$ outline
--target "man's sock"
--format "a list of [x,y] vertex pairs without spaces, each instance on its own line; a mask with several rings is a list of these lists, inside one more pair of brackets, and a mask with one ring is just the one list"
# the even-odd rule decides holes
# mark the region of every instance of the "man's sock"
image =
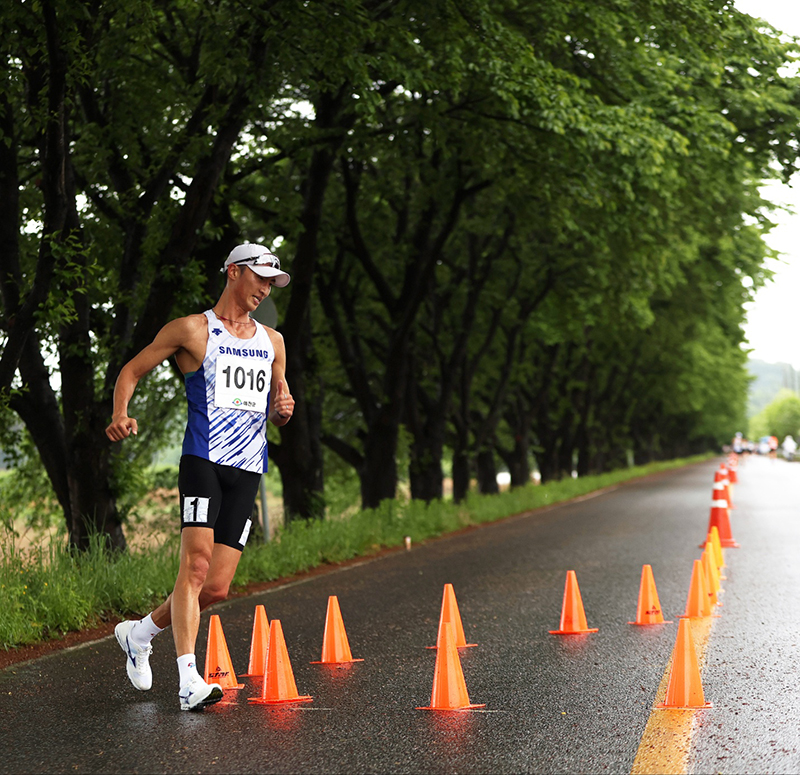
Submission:
[[152,614],[148,614],[145,618],[135,623],[130,632],[129,636],[130,640],[141,648],[146,647],[157,634],[162,631],[162,628],[157,627],[152,620]]
[[195,677],[201,677],[197,671],[195,654],[185,654],[177,658],[177,662],[179,671],[179,684],[182,688]]

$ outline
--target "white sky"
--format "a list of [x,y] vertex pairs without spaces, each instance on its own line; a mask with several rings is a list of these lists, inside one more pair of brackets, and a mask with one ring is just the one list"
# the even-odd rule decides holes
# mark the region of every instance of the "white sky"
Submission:
[[[765,197],[771,201],[792,206],[798,215],[777,212],[773,217],[777,224],[765,241],[782,254],[780,260],[768,262],[767,266],[775,272],[774,280],[758,291],[754,302],[746,306],[747,316],[745,331],[751,350],[750,357],[766,361],[790,363],[800,371],[800,338],[797,324],[800,307],[800,175],[795,174],[789,186],[776,183],[765,188]],[[790,35],[800,37],[800,0],[735,0],[735,7],[740,11],[765,20],[774,27]]]

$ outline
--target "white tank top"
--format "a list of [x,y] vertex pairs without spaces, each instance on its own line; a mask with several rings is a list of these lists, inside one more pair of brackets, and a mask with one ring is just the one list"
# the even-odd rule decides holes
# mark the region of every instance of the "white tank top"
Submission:
[[208,322],[208,341],[201,369],[184,375],[188,406],[188,416],[182,454],[194,455],[216,463],[261,473],[267,470],[266,418],[268,414],[271,376],[275,353],[268,333],[261,324],[256,324],[256,334],[250,339],[241,339],[231,335],[210,309],[204,313]]

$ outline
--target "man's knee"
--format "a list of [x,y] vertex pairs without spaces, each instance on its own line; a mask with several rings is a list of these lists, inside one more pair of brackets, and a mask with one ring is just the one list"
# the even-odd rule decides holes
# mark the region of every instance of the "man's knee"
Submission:
[[191,586],[200,589],[205,584],[209,569],[211,560],[210,553],[203,551],[194,551],[189,553],[184,557],[181,570],[183,575]]

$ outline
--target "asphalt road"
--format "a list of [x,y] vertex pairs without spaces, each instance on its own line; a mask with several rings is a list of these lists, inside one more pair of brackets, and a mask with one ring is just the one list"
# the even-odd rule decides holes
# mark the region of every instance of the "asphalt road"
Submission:
[[[313,696],[313,702],[279,708],[247,704],[247,698],[261,695],[260,679],[241,679],[245,689],[227,692],[223,702],[199,714],[178,710],[177,671],[169,632],[154,641],[154,688],[145,694],[132,689],[125,674],[123,655],[113,638],[0,671],[0,712],[5,732],[0,743],[0,773],[181,773],[185,772],[366,773],[472,773],[629,772],[674,644],[677,624],[633,628],[642,564],[651,563],[663,609],[674,621],[684,609],[694,559],[707,528],[716,461],[626,484],[602,494],[537,512],[217,606],[203,616],[197,658],[202,665],[209,612],[220,615],[235,670],[246,672],[254,607],[261,603],[282,625],[299,692]],[[703,676],[704,691],[714,707],[696,713],[688,772],[800,772],[800,700],[796,654],[800,627],[798,608],[800,465],[755,458],[740,466],[740,484],[734,489],[733,533],[742,548],[726,550],[727,576],[720,619],[714,619]],[[416,710],[430,702],[436,652],[425,648],[435,643],[443,585],[453,583],[468,641],[479,644],[460,653],[471,702],[487,704],[482,711],[448,712]],[[319,659],[328,596],[337,594],[353,655],[365,659],[344,668],[309,664]],[[575,569],[589,625],[597,634],[564,637],[547,634],[558,626],[566,571]]]

